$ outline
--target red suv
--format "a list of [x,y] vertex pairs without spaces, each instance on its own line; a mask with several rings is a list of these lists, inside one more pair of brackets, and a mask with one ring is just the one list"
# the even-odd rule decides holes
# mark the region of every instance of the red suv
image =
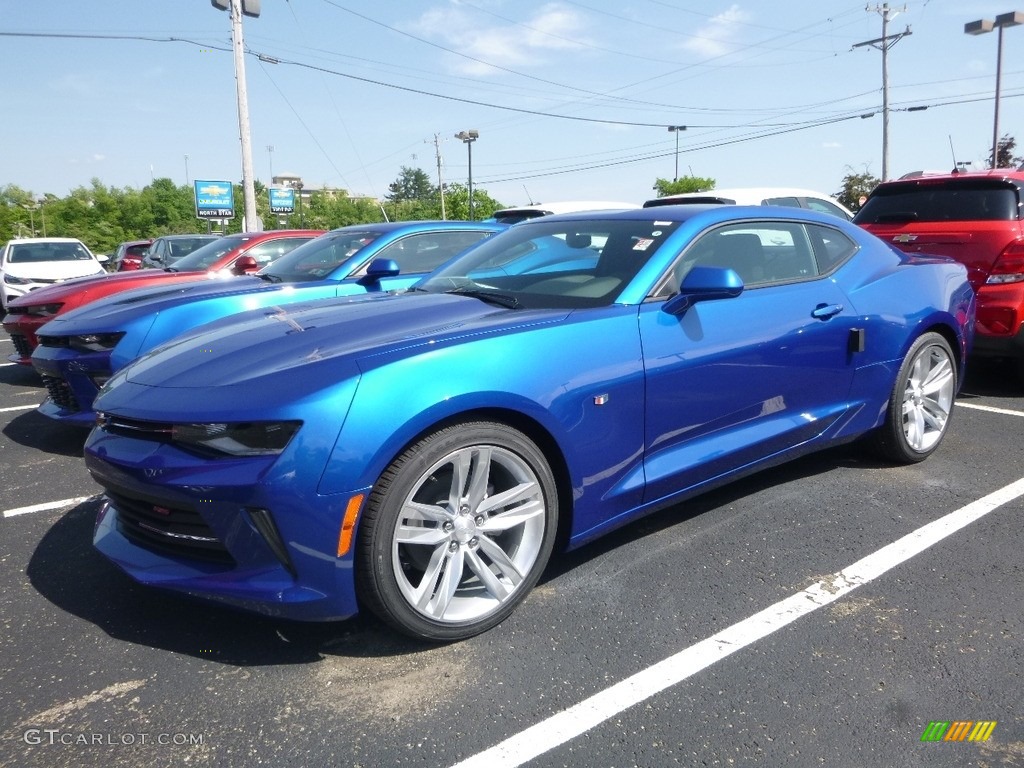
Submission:
[[977,355],[1012,359],[1024,380],[1024,208],[1024,172],[999,169],[992,171],[929,175],[880,183],[852,221],[904,252],[946,255],[967,266],[969,279],[977,295],[977,313],[973,352]]

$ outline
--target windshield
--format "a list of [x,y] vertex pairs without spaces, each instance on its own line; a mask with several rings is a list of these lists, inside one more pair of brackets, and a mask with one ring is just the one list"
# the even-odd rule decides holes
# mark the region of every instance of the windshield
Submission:
[[346,229],[346,231],[330,232],[306,243],[278,259],[256,274],[278,282],[300,282],[322,280],[347,260],[381,236],[381,232],[369,230]]
[[189,271],[202,271],[208,268],[228,252],[241,246],[246,242],[251,239],[251,235],[240,235],[223,237],[206,244],[174,262],[173,270],[182,272]]
[[75,242],[51,242],[47,243],[12,244],[8,261],[12,263],[28,263],[91,260],[92,256],[82,244]]
[[626,220],[620,219],[556,221],[543,218],[521,223],[486,241],[433,273],[416,287],[419,291],[471,294],[484,299],[491,292],[495,301],[510,306],[537,308],[593,307],[610,305],[677,227],[677,223]]

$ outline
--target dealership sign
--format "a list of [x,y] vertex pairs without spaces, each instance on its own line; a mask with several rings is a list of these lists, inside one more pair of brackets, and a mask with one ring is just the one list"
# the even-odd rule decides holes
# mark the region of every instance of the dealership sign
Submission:
[[270,187],[269,192],[270,212],[276,214],[290,214],[295,212],[295,190],[291,188],[280,188]]
[[231,181],[204,181],[196,180],[194,184],[196,216],[201,219],[230,219],[235,217],[233,187]]

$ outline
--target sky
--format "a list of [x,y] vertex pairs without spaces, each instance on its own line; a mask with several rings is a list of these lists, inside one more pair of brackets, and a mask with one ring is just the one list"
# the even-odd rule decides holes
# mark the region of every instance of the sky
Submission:
[[[442,179],[467,184],[471,154],[473,185],[505,205],[576,200],[641,202],[655,196],[654,181],[687,174],[714,179],[717,187],[788,186],[836,194],[848,173],[883,174],[883,53],[873,42],[882,37],[884,6],[850,0],[541,0],[262,0],[259,18],[244,18],[245,62],[254,178],[268,185],[272,174],[298,174],[307,186],[344,188],[350,195],[383,197],[404,167],[422,169],[437,184],[439,156]],[[205,0],[0,0],[0,96],[0,184],[60,197],[97,179],[106,187],[139,189],[164,176],[181,185],[197,179],[241,181],[242,166],[230,16]],[[918,170],[950,170],[955,159],[981,169],[991,153],[999,34],[965,35],[964,24],[1016,10],[1001,0],[909,0],[888,5],[888,35],[910,32],[888,46],[888,177]],[[998,133],[1017,137],[1024,155],[1024,26],[1004,29]],[[480,134],[470,147],[454,135],[470,129]]]

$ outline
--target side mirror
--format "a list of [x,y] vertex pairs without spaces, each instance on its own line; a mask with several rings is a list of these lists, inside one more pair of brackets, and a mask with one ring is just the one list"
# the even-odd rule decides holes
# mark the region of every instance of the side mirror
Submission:
[[370,284],[379,282],[383,278],[399,276],[400,270],[399,266],[395,260],[387,258],[376,258],[370,264],[365,275],[359,282],[362,284]]
[[98,263],[104,264],[110,261],[110,257],[106,255],[101,254],[97,254],[96,256]]
[[669,314],[680,316],[696,303],[703,301],[734,298],[740,295],[744,288],[742,280],[734,270],[726,268],[699,266],[694,266],[686,275],[680,287],[680,291],[663,305],[662,310]]
[[259,270],[259,265],[253,256],[249,255],[242,255],[235,261],[230,270],[233,275],[251,274]]

